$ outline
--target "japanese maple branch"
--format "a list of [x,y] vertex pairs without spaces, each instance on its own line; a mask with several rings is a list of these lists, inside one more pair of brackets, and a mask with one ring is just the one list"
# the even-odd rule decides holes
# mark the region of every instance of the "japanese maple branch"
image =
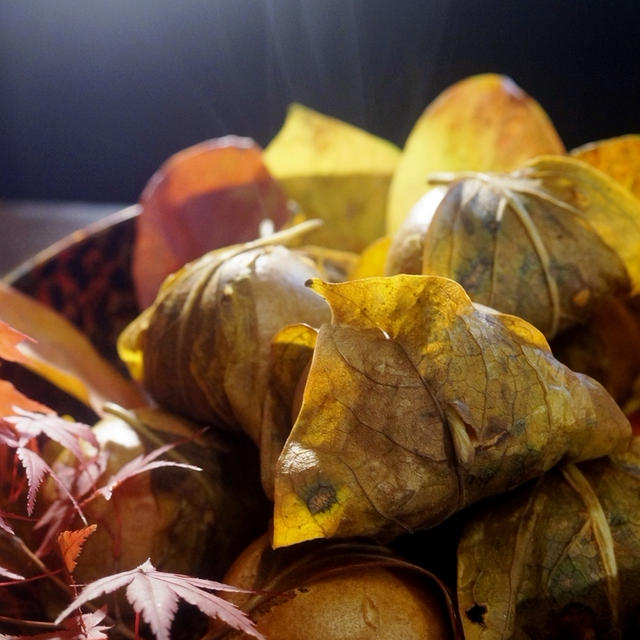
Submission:
[[[33,562],[40,572],[62,590],[71,598],[73,597],[71,588],[44,564],[24,542],[20,537],[14,534],[11,535],[1,530],[0,534],[10,539],[11,544],[27,557],[32,562]],[[105,622],[115,628],[123,635],[131,640],[135,640],[135,635],[130,629],[119,622],[106,615]],[[60,627],[52,623],[44,622],[40,623],[20,620],[20,624],[30,625],[29,624],[51,625],[55,629]],[[97,611],[98,607],[87,602],[87,607],[93,612]],[[12,618],[5,621],[15,622]],[[0,620],[4,619],[0,616]]]

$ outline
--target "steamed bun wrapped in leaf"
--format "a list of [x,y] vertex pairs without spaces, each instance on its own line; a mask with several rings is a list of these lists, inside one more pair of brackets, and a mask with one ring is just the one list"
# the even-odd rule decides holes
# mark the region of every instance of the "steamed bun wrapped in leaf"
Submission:
[[548,470],[562,460],[578,461],[602,456],[627,446],[631,426],[617,405],[598,383],[565,367],[554,358],[543,335],[524,320],[473,304],[459,284],[441,277],[408,275],[331,284],[315,280],[311,286],[331,304],[333,323],[323,325],[318,333],[300,411],[278,461],[275,477],[274,546],[284,546],[311,538],[358,535],[389,539],[409,529],[434,526],[458,510],[485,497],[505,492]]
[[387,211],[387,231],[394,234],[405,220],[412,207],[429,189],[426,177],[434,171],[471,171],[494,172],[511,171],[530,158],[543,154],[564,154],[565,147],[549,117],[539,103],[507,76],[493,73],[482,73],[462,79],[447,88],[430,103],[416,122],[407,139],[391,183]]
[[268,376],[268,361],[271,337],[282,327],[297,321],[317,326],[329,319],[330,313],[326,302],[304,286],[305,280],[325,274],[302,253],[277,244],[277,233],[271,242],[259,242],[213,251],[188,264],[165,281],[155,302],[124,331],[119,340],[119,351],[134,377],[138,379],[160,405],[194,420],[230,428],[242,427],[257,444],[260,431],[262,403]]
[[623,457],[604,458],[577,465],[569,464],[553,470],[537,481],[508,496],[500,497],[476,513],[466,526],[458,549],[458,601],[466,639],[471,640],[494,640],[511,638],[544,639],[572,630],[573,638],[637,638],[640,631],[640,528],[637,516],[640,509],[640,457],[635,446]]
[[390,275],[407,267],[418,272],[452,278],[461,284],[474,301],[526,319],[551,338],[564,329],[587,320],[598,303],[607,296],[636,294],[640,289],[640,202],[627,190],[604,173],[579,160],[560,156],[540,156],[509,174],[468,173],[441,175],[443,181],[453,180],[418,242],[411,235],[394,242],[389,258]]

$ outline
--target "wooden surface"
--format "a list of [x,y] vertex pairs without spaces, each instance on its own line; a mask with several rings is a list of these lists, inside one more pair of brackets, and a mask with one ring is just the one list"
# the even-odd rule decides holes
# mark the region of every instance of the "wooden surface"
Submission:
[[0,202],[0,217],[2,233],[0,237],[0,277],[48,246],[83,227],[123,208],[128,205],[119,203],[100,203],[49,201],[4,200]]

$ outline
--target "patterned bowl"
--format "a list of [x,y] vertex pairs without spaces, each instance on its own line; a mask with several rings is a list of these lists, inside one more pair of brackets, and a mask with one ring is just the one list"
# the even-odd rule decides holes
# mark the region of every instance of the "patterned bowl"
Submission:
[[118,368],[123,369],[116,352],[116,340],[119,333],[139,312],[130,272],[136,218],[140,210],[139,205],[134,205],[107,216],[73,233],[40,252],[7,274],[3,279],[18,289],[61,313],[90,339],[99,352]]
[[[131,262],[139,205],[134,205],[113,213],[71,234],[38,253],[4,276],[5,282],[57,311],[79,329],[92,343],[98,352],[128,378],[128,371],[118,356],[116,346],[117,337],[125,326],[139,314],[131,273]],[[81,421],[91,423],[97,419],[95,413],[82,403],[43,378],[16,363],[2,361],[2,376],[29,397],[44,403],[61,415],[68,414]]]

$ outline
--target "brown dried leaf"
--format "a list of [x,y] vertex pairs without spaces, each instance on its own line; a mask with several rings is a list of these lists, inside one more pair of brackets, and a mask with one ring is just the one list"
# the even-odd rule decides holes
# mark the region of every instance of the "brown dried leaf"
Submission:
[[436,525],[464,506],[488,496],[504,492],[546,471],[562,459],[576,461],[604,455],[627,445],[631,426],[616,404],[598,383],[563,366],[553,357],[542,334],[521,319],[472,304],[462,288],[451,280],[430,276],[397,276],[331,284],[314,281],[311,286],[330,302],[334,322],[320,327],[300,412],[278,462],[275,483],[274,546],[282,546],[317,537],[371,535],[387,539],[405,530]]
[[635,516],[640,509],[640,458],[628,455],[623,459],[602,459],[576,466],[571,464],[551,471],[538,482],[479,510],[466,527],[458,551],[458,601],[466,639],[471,640],[492,640],[523,637],[538,640],[554,637],[559,630],[566,633],[570,625],[582,629],[583,635],[571,637],[636,637],[638,633],[638,603],[640,599],[640,527]]
[[551,337],[569,326],[586,320],[599,300],[610,295],[634,293],[640,288],[640,201],[603,173],[578,160],[559,156],[542,156],[510,174],[466,174],[452,184],[437,210],[424,238],[422,272],[452,278],[462,284],[474,301],[523,317]]

